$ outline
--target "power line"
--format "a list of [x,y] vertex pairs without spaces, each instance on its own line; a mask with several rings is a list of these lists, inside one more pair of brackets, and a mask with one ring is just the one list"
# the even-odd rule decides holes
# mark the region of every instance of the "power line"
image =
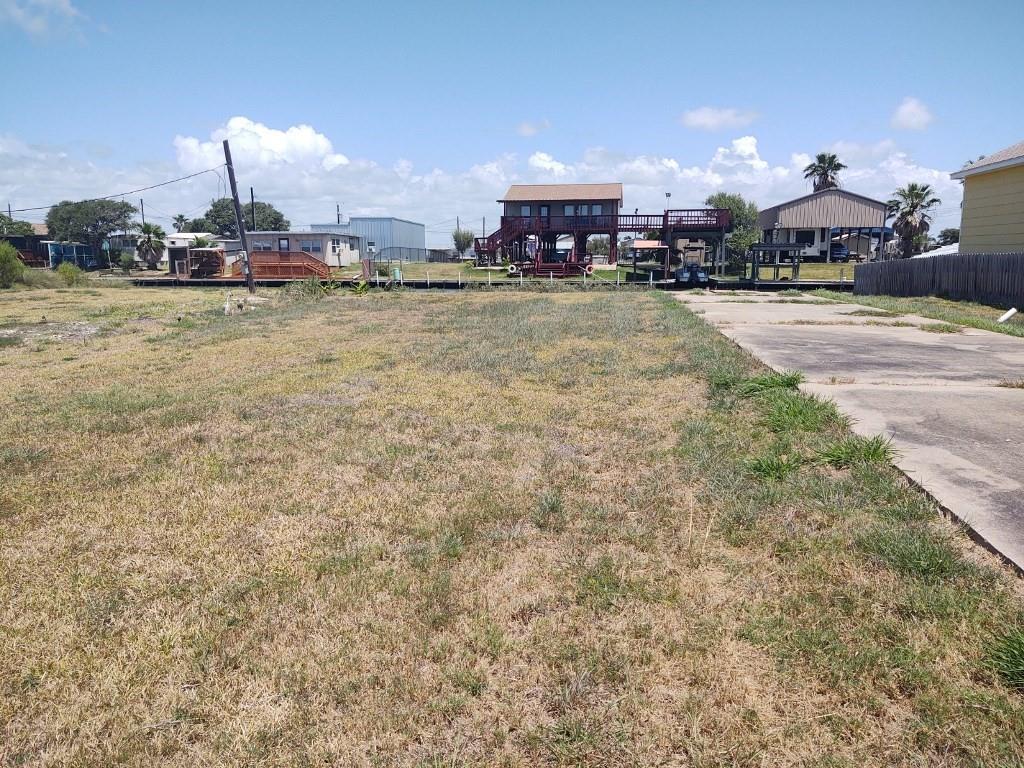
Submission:
[[[91,198],[78,202],[88,202],[102,200],[107,200],[134,194],[165,186],[212,172],[218,175],[218,178],[222,178],[216,171],[224,165],[220,165],[212,168],[160,183],[144,187],[101,197]],[[19,209],[13,209],[12,213],[16,212],[20,213],[25,212],[51,209],[55,204]]]

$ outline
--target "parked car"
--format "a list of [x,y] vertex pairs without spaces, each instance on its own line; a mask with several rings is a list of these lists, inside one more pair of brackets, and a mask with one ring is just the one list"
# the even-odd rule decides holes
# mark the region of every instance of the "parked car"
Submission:
[[850,253],[848,247],[842,243],[832,242],[830,245],[830,257],[832,261],[845,263],[849,261],[850,257]]

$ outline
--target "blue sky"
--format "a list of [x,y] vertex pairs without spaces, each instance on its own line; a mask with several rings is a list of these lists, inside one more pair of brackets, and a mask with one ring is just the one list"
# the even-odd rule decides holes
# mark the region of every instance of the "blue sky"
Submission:
[[[937,224],[957,224],[960,187],[946,176],[968,159],[1024,139],[1024,69],[1016,52],[1024,25],[1024,3],[1006,0],[907,2],[545,2],[221,2],[113,2],[109,0],[0,0],[0,46],[5,52],[5,106],[0,117],[0,206],[36,207],[59,199],[109,194],[215,165],[221,137],[232,139],[240,184],[281,207],[296,225],[332,219],[335,201],[348,213],[390,213],[430,223],[432,242],[443,242],[457,215],[471,222],[500,214],[494,200],[511,181],[625,181],[627,206],[657,210],[668,190],[679,205],[695,205],[716,188],[740,191],[766,206],[807,190],[797,166],[816,151],[834,150],[851,166],[845,186],[881,198],[911,179],[933,183],[944,200]],[[219,194],[223,183],[212,174],[144,195],[155,217],[195,209]]]

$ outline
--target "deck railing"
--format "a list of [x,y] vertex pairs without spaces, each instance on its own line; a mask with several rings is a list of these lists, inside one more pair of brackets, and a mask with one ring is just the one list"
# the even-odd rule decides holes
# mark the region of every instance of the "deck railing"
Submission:
[[[298,278],[317,277],[327,280],[330,276],[330,270],[326,263],[312,254],[302,251],[252,251],[250,257],[255,278]],[[242,276],[242,260],[236,260],[232,265],[232,275]]]

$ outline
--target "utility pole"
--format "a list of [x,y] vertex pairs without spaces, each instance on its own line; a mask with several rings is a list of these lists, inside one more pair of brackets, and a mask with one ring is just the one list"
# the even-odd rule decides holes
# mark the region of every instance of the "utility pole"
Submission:
[[336,218],[337,220],[336,222],[339,226],[341,223],[340,204],[336,203]]
[[8,217],[9,219],[13,219],[12,214],[11,204],[9,201],[8,206]]
[[145,226],[144,202],[142,198],[140,198],[140,206],[142,225]]
[[243,217],[238,195],[236,181],[230,151],[229,143],[226,138],[223,142],[223,147],[238,230],[241,246],[240,256],[244,259],[246,282],[249,293],[254,294],[256,290],[250,255],[246,246],[245,222]]
[[252,231],[258,231],[256,220],[256,213],[254,197],[254,191],[252,185],[250,188],[251,209],[252,225]]

